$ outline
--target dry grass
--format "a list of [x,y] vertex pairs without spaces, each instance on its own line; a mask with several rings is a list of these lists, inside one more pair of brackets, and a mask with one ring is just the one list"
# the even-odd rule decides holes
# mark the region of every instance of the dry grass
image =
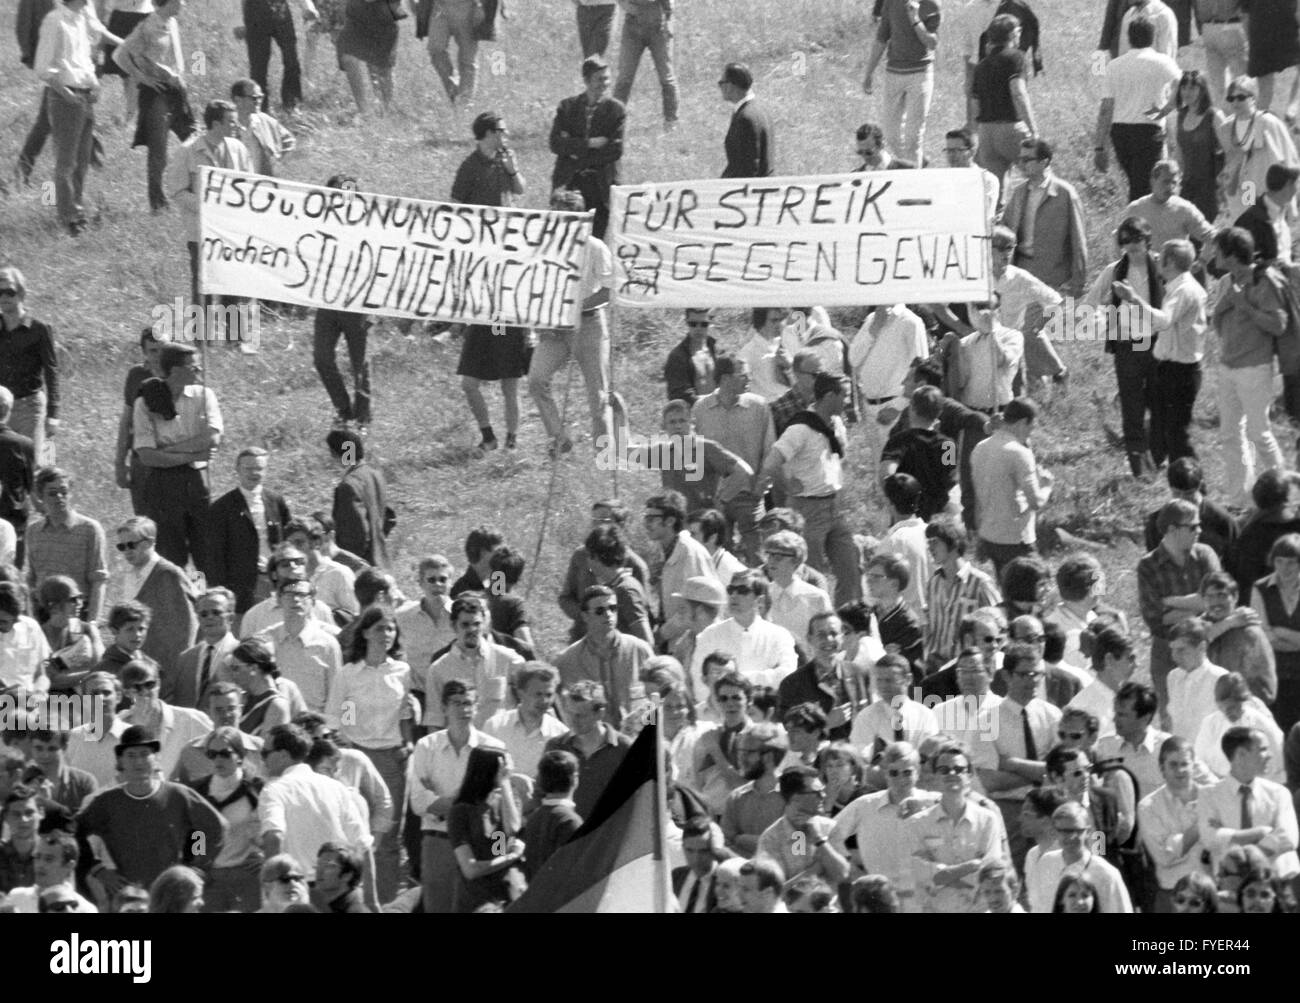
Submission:
[[[595,471],[586,444],[555,471],[545,460],[543,431],[527,400],[519,451],[469,463],[466,456],[477,435],[456,384],[454,351],[385,328],[371,343],[376,412],[372,443],[387,475],[400,516],[393,547],[403,583],[414,592],[412,560],[435,549],[457,556],[466,530],[478,522],[497,523],[533,563],[546,496],[554,488],[550,519],[530,576],[532,611],[543,649],[557,650],[566,626],[552,599],[593,497],[617,493],[634,502],[655,488],[653,475]],[[65,423],[58,442],[60,462],[78,472],[81,508],[109,524],[128,514],[129,500],[112,483],[111,452],[124,369],[135,360],[135,337],[156,303],[167,303],[187,286],[187,263],[175,216],[152,218],[146,212],[144,156],[110,120],[121,108],[121,91],[113,81],[99,108],[109,167],[89,178],[88,195],[98,223],[75,243],[58,231],[37,190],[0,201],[0,256],[17,262],[30,278],[32,308],[55,326],[65,358]],[[679,3],[677,66],[682,92],[681,129],[662,136],[657,82],[647,56],[633,93],[623,177],[629,181],[717,176],[728,112],[713,85],[722,62],[747,60],[776,122],[780,173],[831,172],[852,167],[852,129],[877,107],[858,88],[868,45],[867,4],[858,0]],[[308,118],[312,128],[288,168],[291,176],[320,181],[341,168],[355,172],[366,189],[429,198],[446,197],[457,164],[469,149],[469,112],[451,113],[425,53],[405,23],[396,73],[397,107],[387,120],[351,126],[351,100],[326,44],[309,78]],[[301,511],[327,505],[335,476],[322,443],[332,412],[311,367],[308,321],[263,323],[263,354],[248,358],[220,348],[209,352],[208,373],[227,414],[226,446],[214,472],[213,496],[233,486],[232,455],[243,444],[262,444],[273,450],[272,479]],[[1107,446],[1095,401],[1113,395],[1114,380],[1098,345],[1065,345],[1063,353],[1075,377],[1069,395],[1052,403],[1036,443],[1039,458],[1056,472],[1058,489],[1047,520],[1102,542],[1114,598],[1134,609],[1133,570],[1141,551],[1126,535],[1163,496],[1163,485],[1133,482],[1121,454]],[[579,89],[576,33],[570,0],[515,3],[501,42],[485,44],[477,110],[495,108],[507,115],[529,189],[524,203],[543,206],[552,160],[545,143],[555,104]],[[1066,0],[1041,0],[1048,74],[1030,84],[1038,118],[1059,148],[1057,170],[1084,194],[1095,272],[1111,255],[1109,235],[1122,203],[1118,176],[1096,177],[1090,165],[1092,131],[1100,88],[1088,61],[1099,25]],[[640,427],[651,427],[662,399],[661,368],[666,351],[681,335],[677,316],[624,313],[615,329],[615,379]],[[195,0],[183,16],[187,50],[204,54],[207,74],[193,80],[196,108],[246,72],[244,49],[230,34],[238,5],[227,0]],[[33,76],[7,57],[0,74],[0,133],[9,165],[35,109]],[[959,55],[942,41],[927,149],[937,158],[943,130],[961,119]],[[1212,480],[1220,473],[1211,376],[1197,412],[1197,442]],[[739,345],[746,327],[740,311],[731,311],[720,324],[723,345]],[[852,514],[861,532],[882,530],[882,516],[860,500]],[[567,405],[572,425],[585,428],[585,397],[576,385]],[[7,54],[12,53],[12,5],[6,3],[0,22]],[[35,177],[48,178],[52,160],[47,149]],[[856,323],[862,311],[842,311],[840,327]],[[491,400],[499,432],[502,424],[498,397]],[[272,95],[278,83],[278,56],[272,68]]]

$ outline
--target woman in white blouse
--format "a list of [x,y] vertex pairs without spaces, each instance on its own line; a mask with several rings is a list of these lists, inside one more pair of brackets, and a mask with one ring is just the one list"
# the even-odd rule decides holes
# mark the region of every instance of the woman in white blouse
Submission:
[[1268,167],[1276,163],[1292,166],[1300,165],[1300,158],[1284,121],[1267,111],[1260,111],[1257,104],[1258,87],[1255,79],[1242,76],[1234,79],[1227,92],[1229,117],[1216,127],[1220,144],[1226,156],[1224,169],[1220,177],[1228,208],[1221,219],[1231,223],[1267,192],[1265,177]]
[[1230,727],[1243,726],[1258,730],[1265,735],[1271,754],[1269,770],[1263,777],[1279,783],[1285,783],[1283,748],[1284,737],[1267,706],[1252,693],[1244,676],[1234,671],[1216,680],[1214,695],[1218,709],[1202,720],[1194,745],[1196,756],[1219,778],[1227,777],[1230,767],[1227,756],[1222,752],[1221,741],[1224,734]]
[[26,614],[25,592],[21,585],[6,581],[0,583],[0,690],[27,692],[48,690],[48,681],[45,671],[45,665],[51,654],[49,645],[39,624]]

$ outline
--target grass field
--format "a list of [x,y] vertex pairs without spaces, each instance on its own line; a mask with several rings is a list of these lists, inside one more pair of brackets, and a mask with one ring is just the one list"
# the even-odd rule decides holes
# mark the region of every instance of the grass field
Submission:
[[[519,449],[471,462],[468,452],[478,438],[454,374],[456,350],[385,326],[370,340],[376,411],[370,446],[387,475],[399,517],[392,547],[402,585],[415,595],[413,560],[439,550],[459,560],[465,531],[479,522],[495,523],[529,559],[530,610],[543,651],[558,651],[568,624],[553,601],[569,554],[584,532],[589,502],[615,492],[636,507],[658,484],[653,474],[597,472],[588,442],[555,468],[545,459],[545,434],[527,399]],[[130,150],[128,134],[111,120],[121,109],[121,86],[111,81],[98,108],[108,165],[88,178],[87,201],[96,222],[76,241],[60,231],[39,187],[0,199],[0,258],[20,265],[29,280],[29,308],[54,325],[64,361],[64,421],[57,441],[59,462],[78,473],[77,504],[110,527],[129,513],[129,498],[113,484],[111,457],[124,370],[136,359],[136,337],[156,304],[168,304],[188,287],[187,261],[177,215],[148,215],[142,151]],[[631,99],[623,171],[625,182],[717,177],[729,111],[714,83],[723,62],[746,61],[777,126],[778,174],[833,172],[854,167],[852,129],[875,116],[879,99],[861,95],[861,73],[869,47],[869,5],[863,0],[678,0],[677,68],[682,94],[681,128],[663,135],[657,81],[647,55]],[[499,42],[484,44],[476,106],[452,114],[423,47],[405,21],[396,69],[396,105],[387,119],[355,124],[346,85],[325,42],[308,77],[305,133],[285,173],[318,183],[340,169],[357,174],[365,190],[445,199],[456,167],[471,147],[469,123],[476,112],[494,108],[507,116],[528,189],[521,204],[544,207],[552,158],[545,143],[556,103],[581,88],[571,0],[534,0],[512,5]],[[262,354],[248,357],[220,347],[208,352],[207,375],[226,412],[226,441],[213,474],[213,497],[233,486],[233,456],[243,445],[261,444],[273,452],[270,480],[300,512],[328,505],[336,473],[322,444],[333,413],[312,368],[308,320],[264,322]],[[1107,446],[1099,403],[1115,393],[1111,368],[1097,343],[1060,346],[1073,375],[1069,394],[1052,402],[1034,441],[1039,460],[1055,472],[1057,489],[1045,521],[1100,544],[1113,599],[1135,611],[1134,569],[1141,550],[1132,538],[1144,513],[1165,497],[1163,482],[1134,482],[1121,452]],[[1047,68],[1029,87],[1041,129],[1059,148],[1055,168],[1085,196],[1093,275],[1113,256],[1110,234],[1125,200],[1119,172],[1099,177],[1091,167],[1092,133],[1101,86],[1092,62],[1102,4],[1039,0]],[[679,315],[640,313],[614,317],[614,379],[640,429],[654,428],[661,400],[663,357],[682,334]],[[247,71],[245,49],[230,33],[239,16],[237,0],[192,0],[182,19],[187,51],[206,71],[191,78],[196,109]],[[13,4],[0,11],[0,147],[8,171],[36,107],[37,85],[13,54]],[[959,52],[941,31],[935,96],[926,141],[928,156],[940,162],[943,131],[962,120]],[[1211,373],[1197,409],[1196,443],[1213,482],[1221,471]],[[848,474],[856,530],[879,533],[885,520],[861,498],[861,461]],[[740,345],[748,317],[725,311],[717,330],[722,346]],[[571,425],[585,429],[585,397],[579,384],[567,398]],[[834,312],[841,329],[857,328],[863,309]],[[33,178],[49,179],[53,157],[48,147]],[[503,424],[500,397],[489,397],[499,435]],[[278,95],[279,56],[273,61],[270,94]]]

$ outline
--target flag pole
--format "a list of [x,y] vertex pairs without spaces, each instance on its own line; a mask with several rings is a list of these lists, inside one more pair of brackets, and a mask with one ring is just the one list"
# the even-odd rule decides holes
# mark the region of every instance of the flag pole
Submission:
[[656,692],[649,695],[653,710],[653,724],[655,731],[655,774],[656,778],[654,860],[654,907],[657,914],[670,913],[671,889],[671,874],[667,858],[668,811],[667,806],[667,779],[665,775],[666,745],[664,740],[663,721],[664,708],[660,694]]

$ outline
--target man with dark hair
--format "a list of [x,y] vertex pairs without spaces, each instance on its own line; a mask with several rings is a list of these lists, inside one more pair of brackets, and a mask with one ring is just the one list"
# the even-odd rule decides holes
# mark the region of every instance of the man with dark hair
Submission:
[[1147,684],[1130,680],[1119,685],[1113,704],[1113,721],[1115,732],[1100,737],[1093,751],[1098,763],[1110,763],[1120,766],[1132,776],[1138,789],[1139,798],[1154,791],[1163,782],[1159,754],[1162,744],[1172,736],[1152,725],[1159,706],[1154,690]]
[[464,547],[467,563],[466,570],[451,586],[449,595],[454,600],[466,591],[482,592],[486,590],[491,570],[491,559],[496,550],[505,543],[505,537],[497,528],[481,524],[470,530],[466,537]]
[[918,165],[916,161],[899,157],[886,148],[883,131],[880,126],[873,123],[866,123],[855,129],[855,153],[862,159],[855,172],[903,169],[915,169]]
[[997,575],[1013,558],[1034,553],[1036,542],[1036,514],[1050,499],[1053,479],[1049,471],[1040,469],[1029,444],[1039,409],[1035,402],[1027,398],[1016,398],[1004,409],[1001,424],[990,437],[977,445],[972,453],[972,467],[975,492],[975,519],[982,556],[992,561]]
[[945,134],[944,152],[950,168],[975,168],[982,180],[985,196],[987,217],[991,226],[996,218],[1001,182],[999,178],[976,162],[976,139],[972,130],[965,127],[948,130]]
[[890,434],[880,458],[879,475],[883,485],[896,473],[914,478],[921,488],[916,514],[924,523],[948,509],[957,480],[957,447],[953,440],[940,432],[938,428],[944,397],[936,387],[918,387],[908,402],[908,428]]
[[[540,798],[540,807],[530,815],[520,835],[527,849],[524,863],[525,875],[530,881],[537,874],[556,849],[568,841],[584,822],[576,812],[573,797],[579,779],[579,761],[572,753],[560,749],[543,753],[537,765],[537,793]],[[684,850],[689,859],[690,851],[685,849],[685,841],[690,832],[689,823],[683,838]]]
[[851,529],[841,511],[839,498],[843,487],[842,462],[846,452],[847,432],[842,416],[850,391],[849,378],[822,373],[815,378],[813,406],[795,417],[764,460],[758,477],[760,485],[767,485],[780,475],[790,492],[792,507],[807,519],[808,562],[819,570],[835,574],[835,600],[838,605],[862,595],[858,550]]
[[686,631],[688,624],[688,610],[684,599],[674,597],[680,595],[687,579],[698,576],[715,577],[711,556],[703,546],[691,536],[685,525],[687,512],[685,499],[679,492],[669,491],[646,499],[643,520],[647,535],[664,552],[664,562],[660,574],[660,614],[657,635],[662,642],[669,643]]
[[48,893],[57,892],[74,902],[74,906],[64,911],[79,913],[95,913],[99,911],[95,905],[75,891],[77,865],[80,853],[76,838],[70,832],[52,831],[39,836],[32,857],[33,884],[23,887],[12,887],[4,899],[4,905],[10,911],[21,914],[40,912],[39,901]]
[[1144,18],[1134,18],[1127,26],[1128,51],[1106,63],[1103,94],[1095,132],[1095,167],[1103,173],[1108,169],[1107,138],[1114,144],[1117,160],[1128,180],[1130,202],[1149,194],[1151,168],[1160,159],[1164,149],[1164,129],[1161,121],[1153,121],[1148,112],[1151,108],[1163,109],[1168,105],[1171,92],[1182,72],[1173,58],[1154,49],[1155,26]]
[[[1104,837],[1102,855],[1118,866],[1119,835],[1122,829],[1119,801],[1114,793],[1102,787],[1093,778],[1092,762],[1087,752],[1082,748],[1059,745],[1048,752],[1045,762],[1045,785],[1054,786],[1088,810],[1092,818],[1092,829]],[[1132,829],[1133,821],[1130,817],[1124,832],[1125,840]]]
[[1268,166],[1265,177],[1266,190],[1250,207],[1236,219],[1234,226],[1244,229],[1251,234],[1255,242],[1257,260],[1266,263],[1277,261],[1289,263],[1293,260],[1294,235],[1288,218],[1288,209],[1293,203],[1300,178],[1300,167],[1279,163]]
[[[263,738],[242,731],[239,727],[246,696],[241,687],[232,681],[221,680],[215,682],[208,688],[204,707],[213,724],[213,731],[222,728],[233,728],[241,731],[239,737],[243,745],[243,769],[245,777],[262,777],[265,771],[262,762]],[[187,743],[182,749],[170,778],[192,787],[213,773],[213,760],[207,756],[207,747],[212,734],[208,732]]]
[[260,576],[265,571],[272,550],[286,538],[285,531],[291,517],[290,509],[283,496],[264,487],[269,457],[267,451],[259,447],[245,447],[236,458],[237,486],[213,502],[208,513],[209,554],[207,578],[210,585],[227,587],[234,593],[236,601],[234,612],[242,616],[257,599],[266,596],[256,594],[264,584]]
[[313,897],[319,901],[324,912],[350,914],[371,912],[364,903],[361,888],[365,867],[363,855],[354,848],[341,843],[331,841],[321,845],[317,855],[316,879],[312,889]]
[[696,743],[693,755],[693,773],[707,806],[715,817],[721,815],[728,795],[745,781],[743,759],[738,739],[757,724],[749,714],[754,688],[753,684],[735,668],[735,660],[726,652],[717,652],[705,657],[705,666],[691,678],[701,678],[709,688],[711,699],[704,703],[721,711],[714,718],[718,726],[704,732]]
[[921,620],[925,619],[926,585],[932,571],[925,532],[926,523],[919,513],[923,495],[922,484],[908,473],[894,473],[884,478],[883,483],[889,521],[889,527],[882,536],[874,556],[890,554],[903,560],[908,566],[909,580],[904,592],[905,598]]
[[[721,815],[721,825],[727,847],[740,855],[749,857],[755,855],[760,837],[781,815],[785,807],[785,799],[779,794],[777,770],[789,746],[779,726],[764,721],[746,728],[734,739],[735,751],[744,782],[727,795]],[[720,696],[738,688],[724,676],[714,687]]]
[[644,640],[618,631],[616,627],[618,607],[613,589],[602,586],[593,586],[583,595],[583,610],[587,623],[587,630],[583,638],[568,647],[554,659],[562,684],[570,686],[582,680],[593,680],[600,683],[607,697],[605,720],[614,727],[619,727],[631,708],[632,689],[645,662],[654,655],[654,648]]
[[0,842],[0,894],[16,887],[29,885],[33,882],[34,856],[38,841],[38,829],[44,814],[38,789],[34,787],[19,785],[9,790],[3,804],[3,822],[9,833],[8,838]]
[[1050,169],[1054,148],[1044,140],[1024,140],[1021,146],[1020,164],[1027,177],[1027,181],[1009,194],[1004,214],[1004,223],[1017,236],[1017,250],[1015,262],[1050,286],[1077,297],[1083,294],[1088,271],[1087,241],[1081,199],[1073,186],[1056,176]]
[[1218,558],[1208,546],[1198,542],[1200,523],[1197,507],[1189,501],[1176,499],[1166,503],[1160,512],[1156,525],[1162,534],[1161,543],[1139,561],[1137,569],[1138,599],[1143,618],[1151,632],[1151,680],[1162,707],[1164,721],[1170,720],[1166,680],[1172,667],[1170,648],[1171,632],[1177,624],[1200,613],[1203,607],[1199,590],[1201,582],[1207,574],[1221,570]]
[[724,142],[726,162],[721,178],[760,178],[773,176],[775,156],[773,130],[770,121],[753,94],[753,75],[746,65],[739,63],[727,63],[718,82],[723,99],[734,107]]
[[604,689],[597,681],[579,680],[569,686],[565,699],[567,719],[572,730],[569,734],[549,740],[545,752],[561,751],[570,753],[579,760],[579,780],[573,794],[574,809],[579,817],[588,821],[597,803],[625,757],[633,742],[627,735],[615,730],[607,721],[607,697]]
[[219,855],[228,823],[201,795],[182,785],[159,779],[159,753],[161,745],[154,731],[134,724],[123,732],[114,750],[123,784],[100,793],[85,804],[77,817],[78,835],[102,849],[101,862],[90,869],[90,875],[109,896],[126,883],[135,882],[147,886],[167,867],[181,863],[207,871]]
[[258,809],[262,851],[267,860],[283,852],[293,857],[311,879],[314,875],[321,846],[331,842],[338,842],[361,851],[369,850],[373,842],[358,797],[338,780],[312,769],[306,762],[312,742],[303,729],[293,723],[274,726],[266,736],[262,759],[270,779],[259,796]]
[[669,353],[663,370],[668,400],[684,400],[690,405],[717,389],[716,374],[717,342],[708,333],[712,321],[709,309],[689,308],[685,311],[686,335]]
[[1002,599],[996,585],[987,573],[978,569],[965,558],[967,536],[963,526],[955,520],[942,519],[929,522],[925,528],[925,535],[933,570],[925,588],[928,612],[924,646],[927,664],[931,672],[935,672],[956,655],[961,645],[960,626],[964,618],[981,608],[998,605]]
[[1227,729],[1221,740],[1221,747],[1230,764],[1229,775],[1202,792],[1197,799],[1197,816],[1200,838],[1211,852],[1216,870],[1225,852],[1234,845],[1254,845],[1267,856],[1277,878],[1288,882],[1300,873],[1300,861],[1295,850],[1300,843],[1296,812],[1290,792],[1280,784],[1264,779],[1271,756],[1267,736],[1255,729],[1238,726]]
[[143,489],[144,514],[157,524],[158,553],[182,568],[192,556],[196,569],[207,572],[210,496],[204,473],[223,436],[224,425],[216,394],[200,382],[202,370],[194,345],[167,344],[159,355],[169,413],[152,410],[143,395],[135,400],[133,415],[133,444],[142,464],[150,470]]
[[654,640],[650,619],[649,602],[643,587],[627,567],[628,544],[620,528],[613,525],[602,525],[592,530],[585,540],[585,548],[590,560],[592,573],[597,585],[612,591],[617,611],[617,629],[621,634],[638,638],[653,646]]
[[1266,634],[1259,625],[1259,614],[1254,610],[1238,603],[1238,586],[1230,574],[1221,571],[1208,574],[1201,581],[1199,590],[1204,606],[1203,616],[1208,644],[1207,655],[1211,662],[1239,673],[1245,678],[1253,694],[1266,704],[1272,704],[1276,698],[1278,681],[1275,654]]
[[833,887],[848,879],[850,868],[848,861],[828,839],[834,823],[823,813],[825,789],[817,770],[811,766],[801,765],[786,769],[778,778],[778,791],[784,803],[782,814],[759,836],[755,852],[755,858],[766,857],[778,861],[789,880],[804,875],[820,876]]
[[903,404],[900,398],[906,395],[909,372],[915,360],[929,356],[929,346],[924,321],[915,313],[902,303],[876,307],[864,320],[848,347],[848,363],[856,383],[858,403],[871,487],[878,483],[873,471],[888,433],[883,422]]
[[813,656],[797,670],[782,680],[778,688],[778,715],[783,718],[787,711],[806,702],[815,703],[826,715],[827,738],[835,742],[848,738],[854,716],[870,701],[870,694],[853,663],[847,661],[842,649],[844,636],[842,620],[834,613],[819,613],[809,620],[806,637]]
[[1204,789],[1195,779],[1193,769],[1195,758],[1191,742],[1181,738],[1168,738],[1159,746],[1158,759],[1163,784],[1143,796],[1138,805],[1138,831],[1154,867],[1154,875],[1157,885],[1154,907],[1156,913],[1173,913],[1173,888],[1187,874],[1209,873],[1204,861],[1206,847],[1201,841],[1197,818],[1197,802]]
[[740,894],[745,914],[769,914],[790,912],[782,899],[785,877],[780,865],[769,857],[762,857],[744,862],[739,872],[741,884]]
[[717,870],[719,861],[731,857],[731,852],[724,847],[720,828],[705,817],[696,817],[687,820],[682,829],[682,849],[687,862],[686,866],[674,868],[671,875],[674,894],[681,912],[687,914],[711,913],[718,908]]
[[[1203,471],[1195,457],[1185,456],[1170,461],[1166,474],[1171,498],[1186,500],[1197,506],[1201,525],[1200,542],[1210,547],[1224,563],[1235,548],[1239,530],[1238,524],[1228,511],[1205,495]],[[1162,506],[1148,513],[1144,527],[1145,548],[1149,552],[1159,546],[1162,536],[1158,528],[1158,519]]]
[[704,658],[715,651],[724,650],[734,652],[740,673],[752,684],[776,686],[798,666],[794,639],[787,630],[764,618],[760,611],[768,589],[768,581],[760,570],[737,572],[726,586],[730,616],[703,629],[697,636],[692,664],[688,667],[691,679],[702,679]]
[[[738,356],[719,354],[715,362],[717,389],[697,400],[692,409],[695,431],[740,457],[755,472],[760,470],[775,440],[772,414],[762,395],[748,392],[751,376],[750,364]],[[763,508],[763,492],[757,483],[757,474],[747,475],[738,467],[718,485],[717,503],[733,528],[726,542],[729,550],[733,533],[741,538],[736,554],[749,564],[757,563],[759,538],[757,527]]]
[[610,86],[610,67],[602,56],[590,56],[582,63],[583,93],[563,100],[557,108],[550,134],[550,149],[557,157],[551,180],[551,189],[571,188],[581,192],[586,208],[595,212],[592,235],[603,240],[608,223],[611,186],[619,183],[619,165],[623,152],[623,140],[626,112],[622,102],[606,95]]
[[1272,431],[1268,411],[1272,400],[1273,356],[1288,324],[1285,302],[1267,277],[1254,271],[1255,241],[1247,230],[1235,226],[1218,231],[1215,238],[1217,267],[1224,272],[1211,295],[1215,301],[1210,318],[1221,345],[1218,379],[1221,442],[1224,450],[1224,483],[1232,506],[1247,507],[1257,471],[1249,444],[1263,469],[1280,469],[1285,466],[1281,450]]
[[[581,607],[581,597],[589,587],[597,583],[585,545],[577,547],[571,555],[562,590],[558,598],[559,607],[571,621],[569,636],[570,642],[577,640],[585,633],[586,626]],[[591,529],[613,525],[627,534],[630,512],[618,499],[599,499],[591,505]],[[649,574],[644,561],[630,546],[626,551],[626,565],[634,578],[646,589],[648,599]],[[471,573],[467,570],[465,578]]]
[[450,618],[457,639],[428,666],[413,675],[412,687],[421,697],[424,705],[423,726],[434,729],[444,726],[440,702],[435,697],[450,681],[459,680],[475,688],[478,716],[475,720],[480,725],[506,704],[509,679],[525,663],[525,659],[514,651],[496,642],[489,632],[490,619],[486,602],[480,593],[459,596],[452,604]]
[[386,502],[387,488],[382,472],[365,461],[364,438],[356,432],[334,429],[326,436],[326,443],[332,455],[345,472],[333,492],[333,518],[336,524],[335,537],[340,546],[357,554],[370,564],[386,570],[389,566],[386,539],[396,523],[396,515]]

